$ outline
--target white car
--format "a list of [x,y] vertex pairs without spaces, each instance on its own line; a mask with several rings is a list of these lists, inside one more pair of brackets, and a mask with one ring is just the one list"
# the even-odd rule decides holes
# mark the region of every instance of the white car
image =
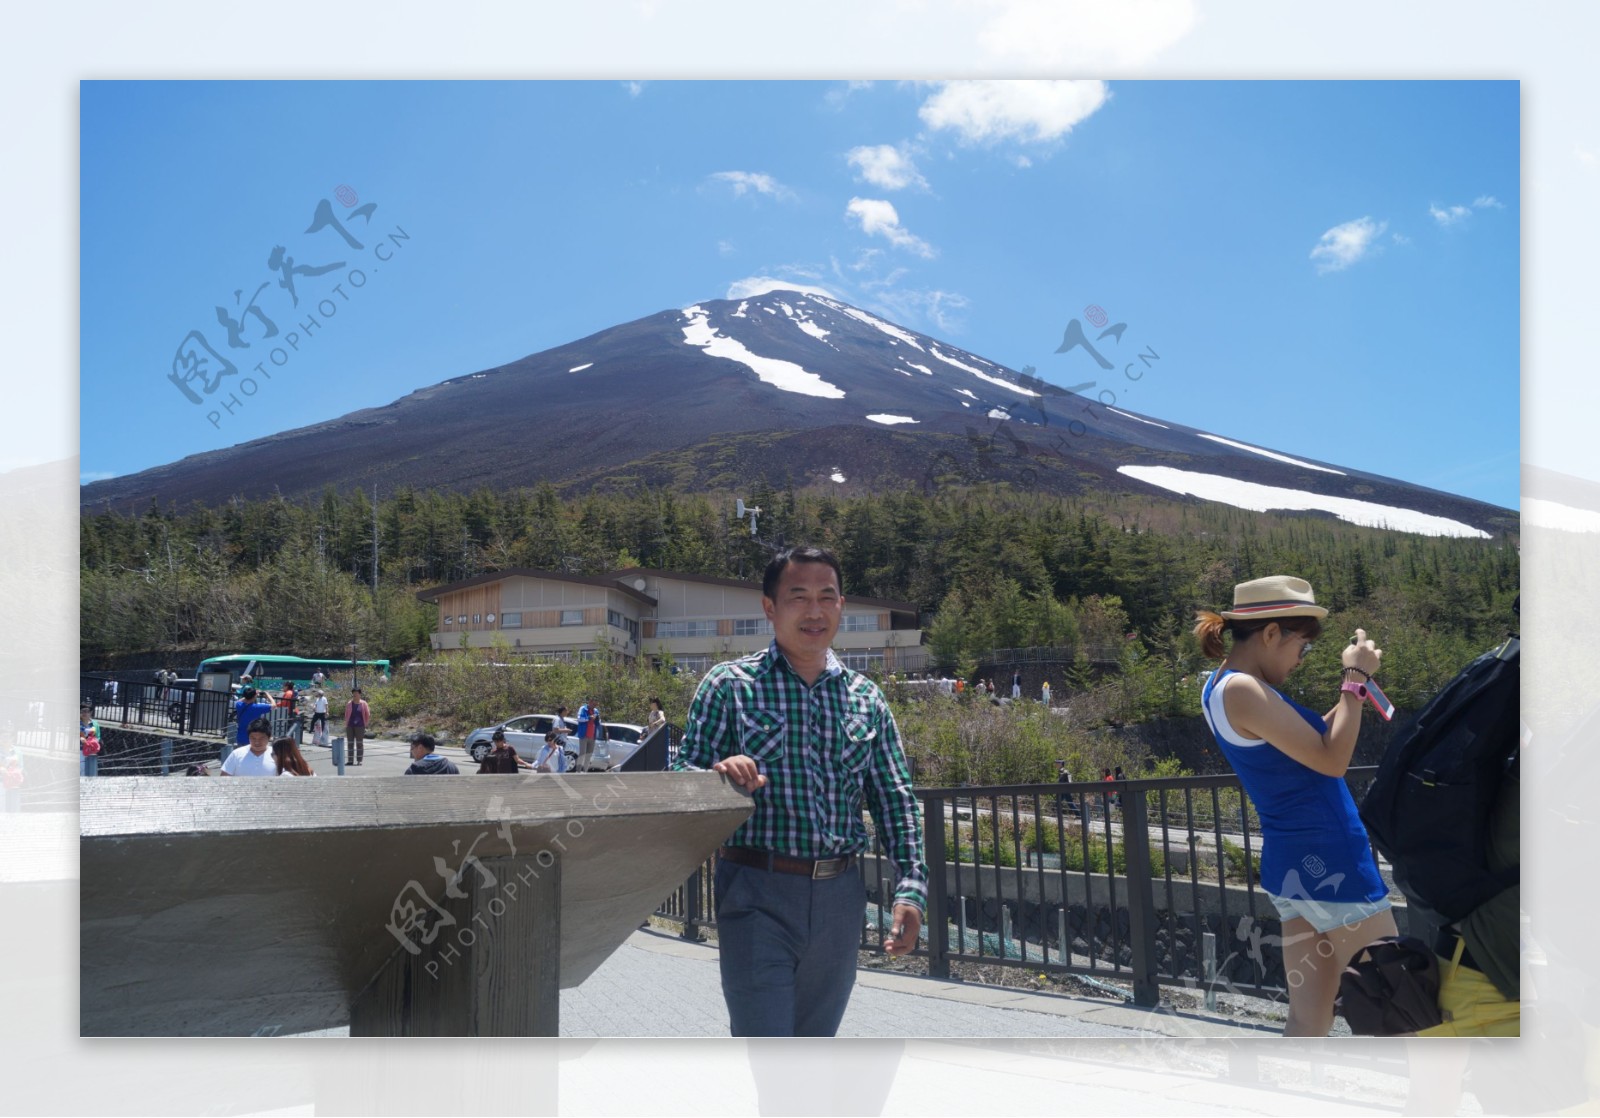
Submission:
[[[507,742],[523,757],[532,761],[543,747],[545,736],[555,723],[556,714],[528,714],[507,719],[501,723],[476,729],[469,734],[463,743],[463,749],[479,764],[493,748],[492,736],[496,730],[504,730]],[[580,768],[581,744],[573,729],[568,731],[567,746],[571,771],[605,771],[621,764],[636,751],[644,728],[635,724],[602,722],[601,726],[605,736],[596,741],[594,751],[586,759],[587,763]],[[571,727],[577,722],[569,716],[567,720]]]

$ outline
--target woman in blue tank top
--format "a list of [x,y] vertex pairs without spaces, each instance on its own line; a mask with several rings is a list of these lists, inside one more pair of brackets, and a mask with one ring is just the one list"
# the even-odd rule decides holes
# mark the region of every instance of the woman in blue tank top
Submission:
[[[1310,583],[1290,576],[1272,576],[1236,585],[1233,610],[1199,613],[1195,633],[1206,656],[1223,661],[1202,689],[1203,711],[1220,749],[1233,767],[1259,816],[1263,841],[1260,881],[1281,917],[1289,1012],[1286,1036],[1326,1036],[1331,1027],[1340,974],[1357,950],[1379,937],[1397,934],[1395,922],[1365,831],[1344,780],[1359,733],[1364,682],[1377,672],[1382,654],[1360,628],[1341,654],[1344,668],[1337,704],[1324,716],[1299,705],[1277,690],[1318,638],[1327,609],[1316,605]],[[1233,638],[1225,652],[1224,632]]]

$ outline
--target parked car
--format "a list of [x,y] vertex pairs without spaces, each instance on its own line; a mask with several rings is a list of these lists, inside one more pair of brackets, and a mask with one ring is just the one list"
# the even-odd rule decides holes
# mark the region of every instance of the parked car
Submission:
[[[476,729],[466,737],[462,747],[475,762],[481,762],[493,748],[492,736],[496,730],[504,730],[507,741],[520,755],[532,761],[543,747],[545,736],[555,723],[556,714],[529,714],[514,717],[497,724]],[[637,748],[645,727],[635,724],[601,722],[603,736],[598,739],[584,771],[605,771],[624,762]],[[580,744],[573,730],[569,729],[567,753],[572,764],[572,771],[579,771],[577,765]],[[570,715],[567,720],[570,726],[576,726]]]

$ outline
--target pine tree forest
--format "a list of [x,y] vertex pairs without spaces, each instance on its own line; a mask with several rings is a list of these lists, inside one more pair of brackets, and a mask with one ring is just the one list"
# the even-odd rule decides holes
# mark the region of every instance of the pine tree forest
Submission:
[[775,490],[763,483],[744,497],[763,509],[756,538],[733,515],[733,498],[646,490],[563,499],[552,486],[501,493],[398,490],[374,506],[366,492],[325,493],[307,504],[274,499],[182,510],[151,507],[137,515],[85,510],[81,523],[81,653],[84,663],[127,653],[249,649],[335,655],[351,643],[400,661],[426,650],[436,611],[414,598],[421,589],[511,567],[593,574],[633,565],[756,580],[773,546],[806,542],[832,547],[843,561],[846,594],[910,601],[918,605],[934,665],[969,675],[991,649],[1045,646],[1101,650],[1111,647],[1123,665],[1175,675],[1203,667],[1189,630],[1195,609],[1226,607],[1235,582],[1271,573],[1292,573],[1312,581],[1333,633],[1364,626],[1389,649],[1391,698],[1409,707],[1514,627],[1520,560],[1516,538],[1451,539],[1356,527],[1329,518],[1262,514],[1222,506],[1117,495],[1086,499],[976,490],[853,496]]

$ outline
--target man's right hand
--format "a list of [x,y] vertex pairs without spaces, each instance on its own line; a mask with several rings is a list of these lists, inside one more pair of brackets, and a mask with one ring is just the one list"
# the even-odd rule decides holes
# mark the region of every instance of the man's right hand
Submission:
[[754,758],[740,754],[712,764],[712,770],[723,774],[746,793],[752,793],[767,784],[767,777],[759,772]]

